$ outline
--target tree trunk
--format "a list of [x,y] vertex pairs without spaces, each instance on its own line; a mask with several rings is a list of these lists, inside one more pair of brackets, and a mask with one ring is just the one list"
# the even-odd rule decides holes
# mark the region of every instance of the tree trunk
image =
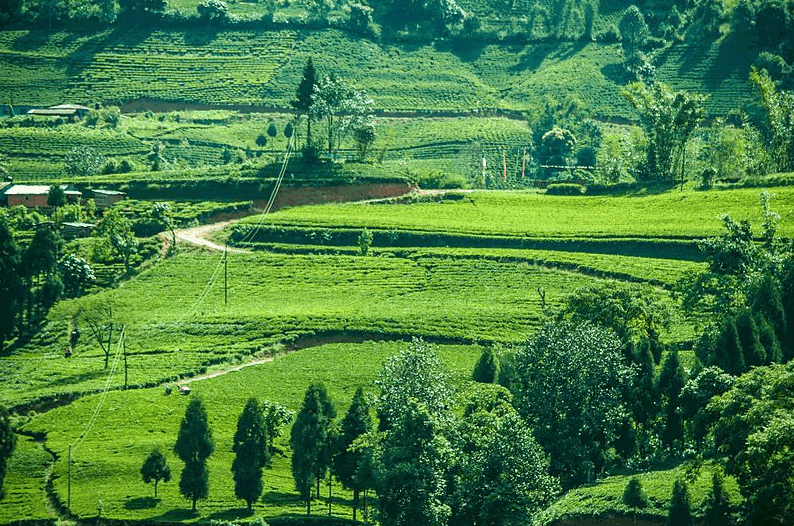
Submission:
[[154,482],[154,494],[155,500],[157,497],[157,493],[158,479],[155,479]]
[[307,516],[310,516],[311,514],[311,497],[310,494],[306,501],[307,505]]
[[195,512],[197,511],[197,507],[196,506],[197,502],[197,498],[195,497],[193,497],[192,500],[192,511]]
[[[311,117],[307,115],[307,131],[306,144],[309,145],[311,144]],[[297,140],[296,143],[297,145]]]
[[328,485],[329,489],[328,506],[328,516],[330,517],[332,514],[332,478],[329,474],[329,480]]
[[328,148],[329,154],[333,154],[333,116],[329,115],[327,119],[328,129]]
[[354,488],[353,493],[353,521],[355,524],[357,517],[357,511],[359,500],[359,490]]

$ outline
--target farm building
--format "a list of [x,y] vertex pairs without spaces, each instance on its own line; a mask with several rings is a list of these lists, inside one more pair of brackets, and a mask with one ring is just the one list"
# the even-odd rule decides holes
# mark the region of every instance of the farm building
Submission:
[[112,190],[92,190],[97,208],[97,209],[102,210],[107,209],[117,202],[125,198],[126,194],[124,192]]
[[91,109],[85,106],[64,104],[50,107],[48,108],[36,108],[32,109],[27,112],[28,115],[49,116],[70,117],[83,118]]
[[[47,185],[13,185],[3,191],[7,206],[12,207],[12,206],[21,205],[31,208],[39,207],[46,208],[50,187]],[[77,202],[81,199],[82,193],[75,190],[69,190],[66,185],[60,185],[65,191],[66,197],[69,202]]]
[[62,237],[66,239],[91,237],[92,231],[96,228],[96,225],[91,223],[73,222],[65,222],[61,224]]

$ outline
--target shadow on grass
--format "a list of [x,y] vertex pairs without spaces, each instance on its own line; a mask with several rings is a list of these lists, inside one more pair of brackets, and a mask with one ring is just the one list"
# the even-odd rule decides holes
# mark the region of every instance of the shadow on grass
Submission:
[[302,500],[297,493],[280,492],[271,491],[264,493],[260,499],[261,502],[271,504],[285,504],[300,503],[305,505],[305,501]]
[[207,517],[211,520],[232,521],[244,518],[250,517],[253,515],[253,511],[250,511],[246,508],[238,508],[236,509],[231,509],[217,512],[212,514]]
[[198,512],[194,512],[189,509],[173,509],[159,516],[151,518],[151,521],[162,522],[179,522],[194,519],[198,516]]
[[124,504],[124,508],[128,510],[135,510],[150,509],[156,507],[161,500],[162,499],[151,497],[138,497],[140,498],[131,499],[127,500]]

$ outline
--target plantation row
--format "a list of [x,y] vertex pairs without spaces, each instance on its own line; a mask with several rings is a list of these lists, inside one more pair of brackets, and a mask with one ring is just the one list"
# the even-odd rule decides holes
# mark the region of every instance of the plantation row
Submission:
[[[721,215],[727,214],[736,219],[747,219],[759,225],[762,213],[757,189],[738,189],[710,192],[674,191],[651,195],[620,198],[591,196],[579,197],[552,196],[528,192],[518,193],[484,192],[460,195],[457,200],[445,200],[441,206],[431,202],[409,204],[396,207],[366,204],[333,204],[284,210],[267,218],[266,225],[273,228],[291,228],[305,230],[374,228],[380,230],[404,230],[421,233],[438,233],[528,238],[597,239],[634,238],[661,241],[692,241],[720,233],[722,229]],[[794,207],[794,190],[788,186],[773,189],[772,208],[786,214]],[[239,228],[253,228],[263,220],[253,215],[241,221]],[[784,220],[780,226],[782,236],[794,235],[794,224]]]
[[[137,98],[217,104],[249,104],[286,107],[292,99],[306,60],[313,56],[320,71],[333,72],[373,97],[377,108],[396,110],[468,110],[482,108],[534,109],[548,96],[561,101],[574,97],[582,101],[594,115],[632,117],[636,114],[620,94],[620,86],[628,81],[622,66],[623,52],[618,44],[550,42],[514,47],[487,45],[475,51],[429,46],[409,47],[380,45],[338,30],[308,31],[225,31],[202,27],[188,31],[142,30],[130,31],[122,27],[93,34],[36,31],[26,32],[4,32],[0,41],[0,84],[9,104],[56,104],[65,100],[118,102]],[[728,41],[703,49],[680,45],[666,49],[658,58],[658,79],[677,87],[699,91],[705,81],[714,99],[705,103],[711,113],[723,113],[738,104],[729,102],[739,94],[745,100],[750,91],[745,75],[754,57],[745,54],[735,61]],[[706,55],[696,68],[687,67],[687,57]],[[408,74],[413,81],[403,82]]]

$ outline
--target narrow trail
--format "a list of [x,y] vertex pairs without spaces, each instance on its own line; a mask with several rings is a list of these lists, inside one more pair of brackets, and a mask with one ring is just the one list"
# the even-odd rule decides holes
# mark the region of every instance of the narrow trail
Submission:
[[213,242],[208,239],[212,234],[240,220],[235,219],[202,225],[195,227],[176,231],[176,239],[192,244],[219,251],[226,251],[234,253],[250,253],[250,250],[242,249],[231,247],[225,247]]

